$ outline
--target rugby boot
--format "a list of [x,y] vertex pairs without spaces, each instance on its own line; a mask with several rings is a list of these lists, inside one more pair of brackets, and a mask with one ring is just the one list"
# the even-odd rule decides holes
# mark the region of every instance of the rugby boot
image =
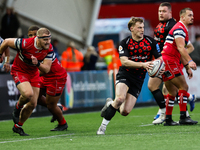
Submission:
[[193,111],[195,107],[196,95],[192,95],[192,99],[189,101],[190,107],[190,111],[192,112]]
[[60,131],[67,130],[68,126],[66,122],[64,125],[57,125],[57,127],[53,129],[49,130],[52,131]]
[[13,132],[17,133],[21,136],[29,136],[29,134],[26,134],[23,130],[22,128],[17,128],[16,129],[15,124],[12,129],[13,131]]
[[179,122],[180,125],[194,125],[198,123],[198,121],[195,121],[190,118],[190,117],[186,117],[179,120]]
[[166,117],[165,121],[164,126],[175,126],[180,124],[177,122],[175,122],[172,120],[172,116],[170,115],[166,115]]
[[105,135],[106,127],[106,126],[101,125],[97,131],[97,133],[95,134],[100,135]]

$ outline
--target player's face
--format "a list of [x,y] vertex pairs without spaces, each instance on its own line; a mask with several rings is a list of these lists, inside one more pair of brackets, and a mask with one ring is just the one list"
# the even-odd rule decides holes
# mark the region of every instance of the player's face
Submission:
[[28,37],[31,38],[35,36],[36,36],[37,30],[32,30],[34,31],[29,31],[28,33]]
[[158,12],[158,17],[160,22],[165,22],[171,18],[171,10],[169,10],[167,6],[160,6]]
[[192,25],[194,20],[194,18],[193,11],[187,10],[186,11],[186,12],[184,16],[185,21],[187,25]]
[[144,32],[144,23],[136,22],[135,26],[133,28],[132,32],[133,36],[134,36],[139,39],[143,38]]
[[[50,48],[49,47],[51,42],[51,37],[45,37],[47,38],[38,39],[39,43],[39,47],[41,47],[41,48],[46,50]],[[51,35],[44,34],[41,36],[49,36]]]

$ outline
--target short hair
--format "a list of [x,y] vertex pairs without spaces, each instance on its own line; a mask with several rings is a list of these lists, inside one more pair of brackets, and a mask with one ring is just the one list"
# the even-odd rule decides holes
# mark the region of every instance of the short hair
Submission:
[[196,39],[200,38],[200,34],[196,33],[195,35],[195,39]]
[[28,32],[30,31],[39,30],[39,27],[37,25],[33,25],[29,27]]
[[171,4],[168,2],[165,2],[161,3],[159,7],[164,7],[164,6],[168,7],[169,10],[172,10]]
[[37,36],[43,36],[43,34],[47,34],[48,35],[52,33],[46,28],[40,28],[37,32]]
[[187,10],[192,11],[192,9],[190,8],[183,8],[180,12],[180,17],[185,14]]
[[129,31],[131,26],[135,26],[135,25],[137,22],[144,23],[144,20],[142,18],[136,17],[131,17],[130,21],[128,23],[128,30],[129,28]]

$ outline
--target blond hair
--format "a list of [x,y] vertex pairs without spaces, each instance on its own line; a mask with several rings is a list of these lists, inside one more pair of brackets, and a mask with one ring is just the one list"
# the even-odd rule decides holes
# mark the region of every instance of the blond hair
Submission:
[[137,22],[144,23],[144,20],[142,18],[136,17],[131,17],[130,21],[128,23],[128,28],[131,32],[130,27],[135,26],[135,25]]

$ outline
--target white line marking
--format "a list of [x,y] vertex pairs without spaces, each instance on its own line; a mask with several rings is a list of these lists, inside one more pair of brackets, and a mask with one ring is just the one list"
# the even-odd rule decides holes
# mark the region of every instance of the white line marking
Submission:
[[13,142],[26,141],[36,140],[41,139],[45,139],[59,137],[71,135],[74,135],[74,133],[71,134],[68,134],[58,135],[45,137],[35,138],[24,139],[20,140],[8,141],[4,141],[0,142],[0,144],[3,143],[9,143]]
[[144,126],[150,126],[155,124],[146,124],[144,125],[140,125],[141,127]]

